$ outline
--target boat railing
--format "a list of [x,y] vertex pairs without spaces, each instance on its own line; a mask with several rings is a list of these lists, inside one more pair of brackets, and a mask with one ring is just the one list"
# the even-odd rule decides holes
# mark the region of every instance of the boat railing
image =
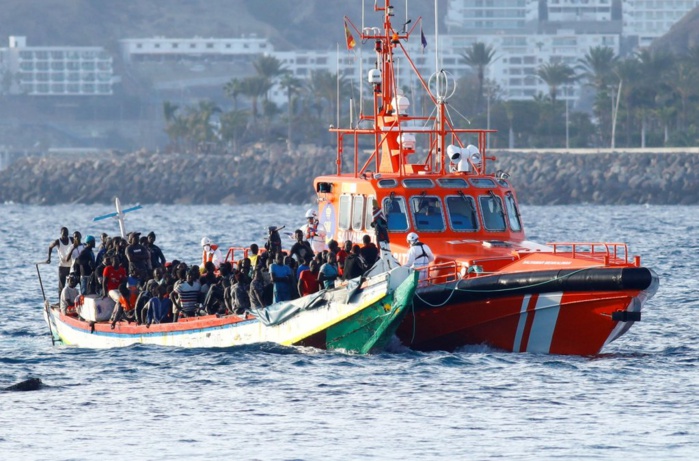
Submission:
[[228,262],[234,265],[238,261],[248,257],[249,248],[243,247],[230,247],[228,250],[224,259],[224,262]]
[[631,263],[640,267],[640,256],[630,257],[627,244],[623,243],[597,242],[554,242],[547,244],[553,248],[553,254],[564,254],[573,258],[582,258],[602,261],[606,265],[627,265]]
[[438,285],[457,280],[459,277],[459,267],[456,261],[447,261],[420,267],[416,267],[416,270],[423,271],[423,270],[427,271],[427,275],[425,279],[421,280],[421,284],[430,285]]

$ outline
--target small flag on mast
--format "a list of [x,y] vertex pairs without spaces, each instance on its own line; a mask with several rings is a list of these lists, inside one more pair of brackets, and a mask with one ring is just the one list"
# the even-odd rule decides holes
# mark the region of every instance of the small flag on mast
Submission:
[[352,50],[356,45],[355,39],[354,38],[346,22],[344,24],[346,39],[347,48],[348,50]]
[[423,53],[427,46],[427,41],[422,28],[422,24],[421,27],[420,31],[422,48]]

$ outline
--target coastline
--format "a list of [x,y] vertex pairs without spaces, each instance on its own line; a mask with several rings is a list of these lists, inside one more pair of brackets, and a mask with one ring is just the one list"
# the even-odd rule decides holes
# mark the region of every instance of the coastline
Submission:
[[[0,202],[51,205],[65,203],[111,203],[116,195],[128,203],[198,204],[287,203],[309,203],[314,195],[311,184],[314,177],[334,171],[335,156],[334,149],[305,145],[288,152],[285,146],[257,144],[236,155],[151,153],[143,151],[126,154],[111,153],[83,155],[54,155],[19,159],[0,173]],[[490,150],[489,155],[498,159],[489,163],[489,171],[501,170],[508,173],[521,204],[548,205],[581,203],[604,204],[699,204],[699,148],[650,149],[590,149]]]

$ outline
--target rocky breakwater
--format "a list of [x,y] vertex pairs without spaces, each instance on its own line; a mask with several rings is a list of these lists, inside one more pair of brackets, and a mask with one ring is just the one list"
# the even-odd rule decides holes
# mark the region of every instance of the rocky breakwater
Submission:
[[625,151],[573,151],[559,152],[507,151],[493,152],[497,159],[493,168],[502,170],[508,173],[521,203],[540,205],[583,203],[606,204],[699,204],[699,150],[686,148],[684,152],[677,149],[642,150],[638,149]]
[[[125,203],[205,204],[268,203],[309,203],[313,198],[312,179],[316,176],[334,172],[335,156],[333,149],[303,146],[288,153],[286,147],[257,145],[249,148],[239,155],[183,154],[160,154],[137,152],[123,155],[109,154],[87,157],[30,157],[17,161],[0,174],[0,202],[39,204],[78,203],[107,203],[117,196]],[[502,170],[508,173],[522,203],[539,205],[581,203],[610,204],[699,204],[699,153],[671,152],[560,152],[494,151],[497,161],[489,163],[489,171]]]
[[123,155],[109,154],[86,157],[35,157],[18,160],[0,174],[0,202],[40,204],[77,203],[107,203],[118,197],[125,203],[152,203],[175,204],[203,203],[207,204],[264,203],[268,202],[287,203],[308,203],[313,196],[312,177],[333,171],[335,158],[333,151],[306,145],[290,153],[285,148],[269,146],[255,146],[238,155],[186,154],[160,154],[137,152]]

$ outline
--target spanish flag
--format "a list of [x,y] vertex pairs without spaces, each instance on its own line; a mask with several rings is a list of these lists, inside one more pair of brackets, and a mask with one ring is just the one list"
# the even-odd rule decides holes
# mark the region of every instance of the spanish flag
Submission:
[[349,28],[346,22],[344,24],[346,38],[347,48],[348,50],[352,50],[356,45],[356,43],[352,34],[351,33]]

